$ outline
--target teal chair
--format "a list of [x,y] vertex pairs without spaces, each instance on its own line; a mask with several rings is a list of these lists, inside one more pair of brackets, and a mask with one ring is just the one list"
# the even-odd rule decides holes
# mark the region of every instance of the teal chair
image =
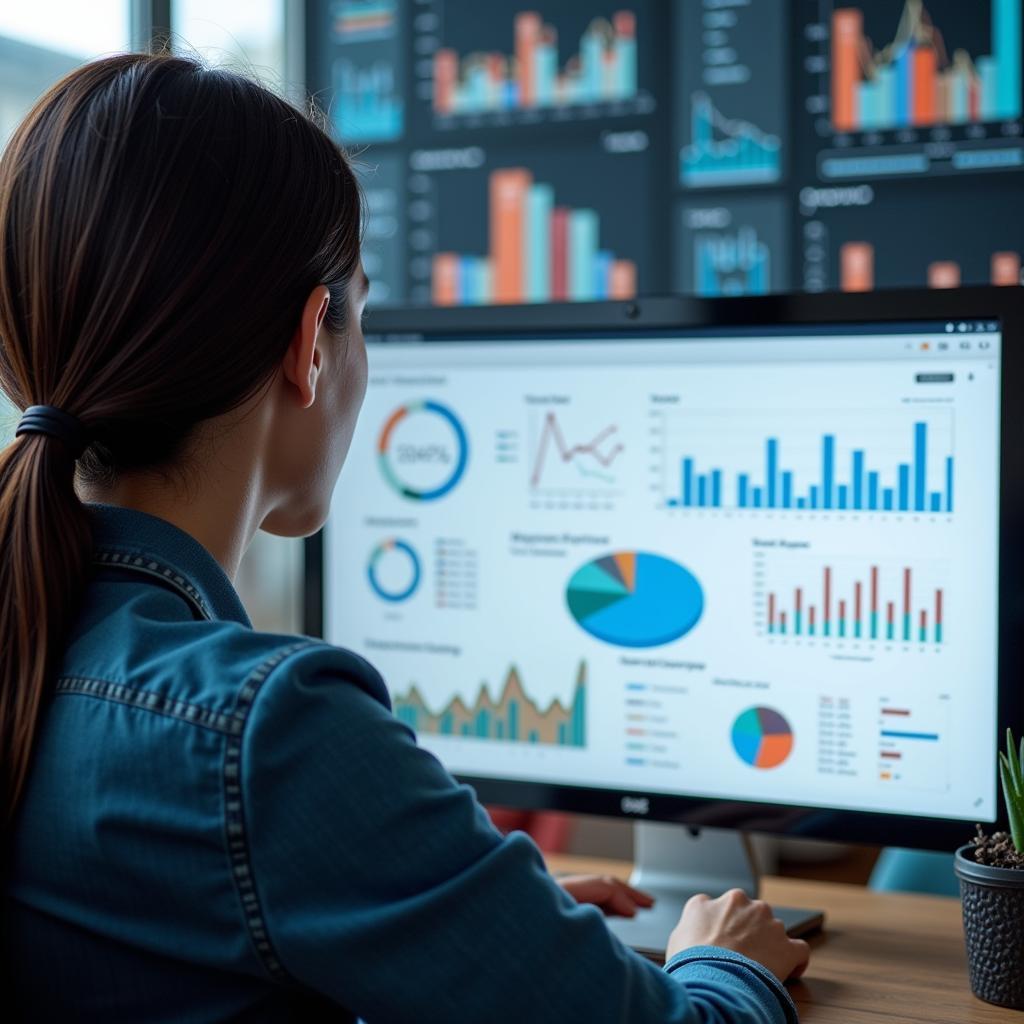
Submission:
[[869,888],[878,891],[899,891],[959,897],[959,886],[953,869],[954,857],[949,854],[889,847],[883,850],[869,878]]

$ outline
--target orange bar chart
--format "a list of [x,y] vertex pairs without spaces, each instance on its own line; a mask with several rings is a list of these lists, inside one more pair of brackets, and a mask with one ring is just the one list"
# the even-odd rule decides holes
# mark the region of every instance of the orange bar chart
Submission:
[[961,283],[961,267],[956,261],[935,261],[928,266],[928,284],[929,288],[944,289],[958,288]]
[[490,177],[490,209],[491,257],[494,270],[494,302],[501,304],[521,303],[524,297],[523,278],[523,248],[525,200],[532,181],[531,173],[521,167],[496,171]]
[[999,286],[1018,286],[1022,283],[1021,274],[1021,256],[1018,252],[1004,251],[993,253],[991,260],[991,284]]
[[853,131],[858,127],[857,86],[861,76],[860,67],[860,53],[863,35],[863,13],[855,9],[842,9],[834,11],[832,29],[832,121],[837,131]]
[[871,243],[855,241],[842,244],[840,251],[840,287],[843,292],[864,292],[874,290],[874,247]]

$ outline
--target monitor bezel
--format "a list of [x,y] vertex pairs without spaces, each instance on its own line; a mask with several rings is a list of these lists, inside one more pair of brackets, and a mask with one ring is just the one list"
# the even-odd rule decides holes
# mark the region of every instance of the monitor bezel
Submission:
[[[379,343],[407,340],[468,340],[484,334],[497,340],[529,332],[554,333],[588,332],[618,336],[633,330],[724,328],[748,328],[768,325],[851,324],[999,320],[1002,337],[998,598],[999,602],[997,747],[1001,750],[1007,727],[1023,731],[1024,689],[1019,683],[1022,660],[1013,641],[1024,632],[1024,589],[1012,583],[1024,575],[1024,543],[1014,542],[1024,523],[1024,419],[1011,399],[1024,394],[1024,289],[1008,287],[974,287],[954,290],[897,290],[862,293],[791,294],[721,299],[667,296],[632,301],[473,308],[413,308],[374,310],[367,317],[365,336]],[[692,828],[708,826],[839,841],[952,850],[972,838],[972,821],[788,804],[739,801],[628,789],[599,788],[459,775],[484,803],[524,809],[561,811],[677,823]],[[323,636],[323,553],[322,532],[305,541],[304,625],[308,635]],[[985,828],[1007,828],[1005,808],[997,786],[999,819]]]

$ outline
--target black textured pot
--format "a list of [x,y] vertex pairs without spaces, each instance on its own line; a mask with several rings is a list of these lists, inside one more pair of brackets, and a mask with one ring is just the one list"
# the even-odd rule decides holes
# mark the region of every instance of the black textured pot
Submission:
[[993,867],[979,864],[974,860],[971,846],[965,845],[956,851],[954,868],[960,884],[963,918],[971,987],[977,997],[988,1002],[1024,1011],[1024,870]]

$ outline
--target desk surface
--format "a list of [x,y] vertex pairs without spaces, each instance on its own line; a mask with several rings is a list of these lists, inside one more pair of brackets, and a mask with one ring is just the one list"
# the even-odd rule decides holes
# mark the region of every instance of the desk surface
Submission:
[[[789,987],[804,1024],[995,1024],[1011,1021],[1024,1024],[1023,1014],[982,1002],[972,995],[968,981],[959,902],[955,899],[914,895],[874,893],[858,886],[769,877],[763,881],[763,898],[781,905],[813,907],[826,910],[826,933],[811,939],[812,959],[807,977]],[[611,874],[625,879],[631,870],[629,863],[568,856],[551,856],[548,864],[554,872]]]

